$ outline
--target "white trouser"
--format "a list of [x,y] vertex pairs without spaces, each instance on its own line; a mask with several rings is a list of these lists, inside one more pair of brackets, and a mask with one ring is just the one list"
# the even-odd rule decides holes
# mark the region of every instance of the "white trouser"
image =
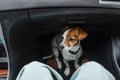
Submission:
[[64,80],[62,78],[55,70],[48,66],[42,63],[35,61],[32,62],[24,66],[20,71],[16,79],[17,80],[54,80],[53,75],[52,77],[52,73],[56,78],[58,80]]
[[75,71],[70,80],[115,80],[114,76],[107,70],[101,65],[99,63],[92,61],[88,62],[85,63]]
[[[60,76],[60,74],[55,71],[55,70],[48,66],[42,63],[35,61],[32,62],[24,66],[19,73],[16,79],[17,80],[62,80],[64,79]],[[70,80],[115,80],[114,76],[101,65],[99,63],[92,61],[88,62],[85,63],[75,71]],[[52,75],[54,75],[54,77],[56,77],[56,79],[54,78],[53,77]]]

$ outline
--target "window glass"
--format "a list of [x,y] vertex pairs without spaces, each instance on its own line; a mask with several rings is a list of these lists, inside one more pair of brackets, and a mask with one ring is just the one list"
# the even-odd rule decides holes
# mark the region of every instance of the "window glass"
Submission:
[[5,42],[3,36],[1,25],[0,23],[0,80],[7,80],[8,68],[8,59],[5,47]]

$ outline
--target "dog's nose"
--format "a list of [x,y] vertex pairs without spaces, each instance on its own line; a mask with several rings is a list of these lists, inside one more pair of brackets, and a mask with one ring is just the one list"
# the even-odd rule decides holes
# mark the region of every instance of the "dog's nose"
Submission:
[[63,49],[65,47],[62,45],[60,45],[60,48]]

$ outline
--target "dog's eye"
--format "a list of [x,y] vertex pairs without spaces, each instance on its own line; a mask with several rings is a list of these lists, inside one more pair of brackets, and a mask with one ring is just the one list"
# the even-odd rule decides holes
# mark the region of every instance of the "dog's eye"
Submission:
[[74,39],[72,38],[70,38],[69,41],[74,41]]

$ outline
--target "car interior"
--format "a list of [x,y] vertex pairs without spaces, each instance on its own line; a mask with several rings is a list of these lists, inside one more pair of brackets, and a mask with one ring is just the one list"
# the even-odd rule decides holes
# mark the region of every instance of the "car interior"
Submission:
[[[82,41],[81,42],[83,48],[83,52],[84,52],[79,62],[80,63],[83,58],[88,58],[92,61],[95,61],[101,64],[107,69],[115,76],[116,80],[120,79],[120,26],[120,10],[115,8],[87,7],[65,7],[67,8],[61,7],[57,7],[55,8],[32,8],[28,9],[12,10],[4,11],[0,12],[0,17],[1,25],[5,41],[8,54],[7,55],[9,59],[8,64],[9,69],[7,79],[10,80],[15,80],[19,72],[23,66],[31,62],[32,61],[38,61],[47,64],[47,60],[43,60],[42,58],[51,54],[52,54],[51,46],[51,42],[53,38],[56,34],[60,33],[61,29],[66,25],[70,27],[79,27],[85,30],[88,34],[87,38]],[[69,80],[72,74],[75,70],[72,66],[72,61],[71,64],[71,72],[69,76],[65,76],[63,72],[64,72],[64,70],[56,69],[64,79],[65,80]]]

